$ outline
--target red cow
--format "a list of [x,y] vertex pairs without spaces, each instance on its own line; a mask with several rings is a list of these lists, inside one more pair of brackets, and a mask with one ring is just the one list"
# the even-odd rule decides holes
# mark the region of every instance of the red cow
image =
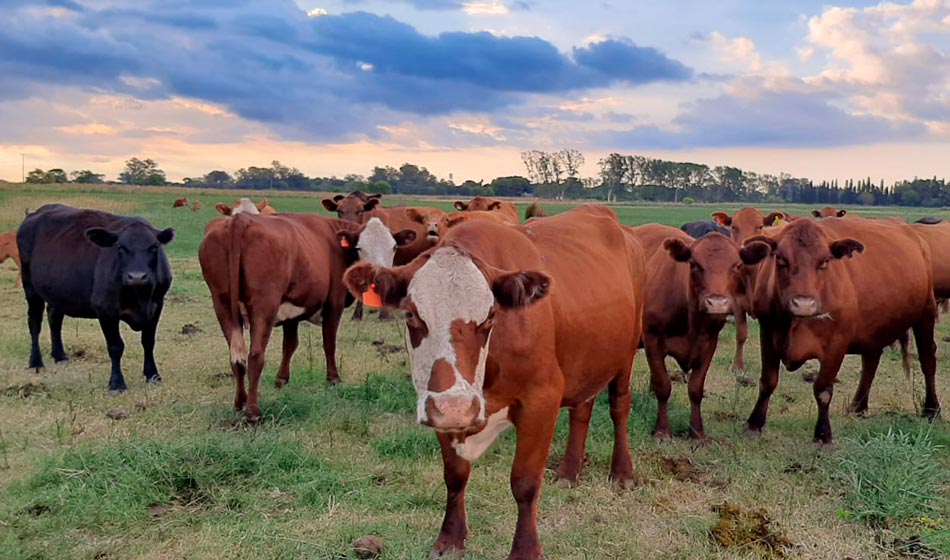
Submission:
[[8,258],[14,261],[18,269],[18,273],[15,283],[15,287],[21,286],[21,263],[16,238],[17,232],[13,231],[0,234],[0,263],[5,262]]
[[516,207],[513,203],[490,198],[477,196],[467,203],[459,201],[454,202],[455,209],[462,212],[477,211],[482,211],[497,212],[506,217],[506,222],[515,225],[520,223],[519,215]]
[[821,219],[821,218],[838,217],[844,217],[847,213],[847,211],[843,209],[840,210],[830,206],[826,206],[826,207],[820,210],[813,210],[811,213],[813,217]]
[[188,203],[188,199],[186,198],[180,198],[174,200],[172,208],[186,207]]

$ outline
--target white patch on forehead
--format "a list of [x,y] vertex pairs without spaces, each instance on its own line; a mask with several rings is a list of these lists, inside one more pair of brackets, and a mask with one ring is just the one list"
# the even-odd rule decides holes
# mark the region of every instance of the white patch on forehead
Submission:
[[[490,333],[484,348],[480,349],[473,383],[467,382],[458,370],[457,358],[451,335],[451,326],[456,321],[479,324],[485,322],[494,303],[494,296],[485,277],[469,257],[463,255],[455,248],[445,247],[437,250],[428,261],[418,270],[409,284],[407,293],[414,303],[419,317],[427,326],[428,334],[415,349],[408,343],[413,380],[418,396],[417,416],[420,421],[426,421],[425,402],[430,396],[435,399],[448,396],[468,395],[481,401],[481,415],[485,409],[482,391],[490,339]],[[455,384],[445,391],[439,393],[429,392],[428,387],[433,365],[440,359],[445,361],[453,368],[455,375]]]
[[361,261],[369,262],[382,267],[391,267],[393,263],[396,245],[396,241],[390,229],[377,217],[373,217],[366,223],[357,243]]
[[233,216],[242,213],[246,213],[252,215],[259,215],[260,212],[256,205],[248,198],[241,198],[236,206],[232,210],[231,215]]
[[508,406],[490,415],[488,419],[486,425],[482,431],[467,437],[462,441],[456,440],[452,442],[452,446],[458,456],[470,462],[473,462],[482,456],[490,447],[500,434],[513,425],[508,418]]

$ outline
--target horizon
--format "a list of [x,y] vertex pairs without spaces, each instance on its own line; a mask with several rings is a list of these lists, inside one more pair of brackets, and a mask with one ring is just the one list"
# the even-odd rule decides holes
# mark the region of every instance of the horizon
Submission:
[[578,149],[587,156],[581,177],[597,175],[597,161],[611,152],[805,178],[818,182],[869,177],[889,183],[914,177],[950,177],[950,2],[942,0],[903,2],[818,2],[810,0],[766,5],[749,0],[729,0],[714,6],[694,0],[676,4],[599,2],[579,8],[571,1],[465,0],[244,0],[224,6],[219,2],[145,2],[130,10],[115,0],[11,1],[0,34],[0,67],[8,85],[0,96],[0,117],[6,124],[0,147],[0,178],[13,181],[35,168],[88,169],[114,179],[130,157],[155,159],[173,182],[219,169],[229,172],[278,160],[312,177],[368,175],[373,168],[412,163],[457,183],[526,174],[519,155],[524,150]]

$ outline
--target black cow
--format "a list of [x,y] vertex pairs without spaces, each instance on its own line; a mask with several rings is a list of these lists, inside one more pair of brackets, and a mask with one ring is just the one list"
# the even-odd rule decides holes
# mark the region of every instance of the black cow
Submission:
[[30,368],[40,369],[44,366],[38,343],[45,305],[49,319],[53,358],[57,363],[68,359],[63,347],[61,333],[64,316],[98,319],[107,343],[111,364],[110,391],[124,391],[126,387],[120,365],[124,344],[119,332],[119,320],[124,321],[135,331],[140,331],[144,354],[144,376],[149,383],[162,381],[154,360],[155,335],[166,293],[172,283],[172,272],[162,246],[172,241],[175,231],[171,228],[159,231],[142,218],[119,216],[100,211],[79,209],[57,204],[43,206],[24,220],[17,232],[17,242],[21,257],[23,286],[28,305],[28,320],[31,339]]
[[727,237],[731,238],[731,233],[729,229],[713,221],[705,220],[687,223],[682,225],[680,229],[693,238],[698,239],[714,232],[719,233]]
[[933,225],[941,223],[943,220],[939,218],[933,217],[925,217],[918,220],[914,223],[929,225]]

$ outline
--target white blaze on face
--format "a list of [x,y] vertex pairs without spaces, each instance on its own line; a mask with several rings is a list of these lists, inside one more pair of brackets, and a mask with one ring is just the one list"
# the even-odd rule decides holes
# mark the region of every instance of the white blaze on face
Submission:
[[390,229],[378,218],[374,217],[369,220],[361,233],[357,244],[360,260],[374,264],[381,267],[392,267],[397,243]]
[[[494,296],[485,277],[469,257],[464,256],[451,246],[437,250],[425,265],[417,271],[408,287],[408,295],[416,307],[419,317],[427,326],[428,334],[416,348],[412,348],[407,330],[407,346],[409,350],[413,381],[418,395],[417,416],[420,422],[427,420],[425,402],[430,396],[435,402],[444,397],[467,396],[480,400],[481,421],[484,417],[485,404],[482,389],[484,382],[485,368],[491,337],[487,337],[485,346],[480,351],[473,384],[466,381],[458,369],[458,362],[451,334],[451,326],[455,322],[482,324],[487,319],[494,302]],[[455,383],[447,391],[433,392],[428,389],[433,366],[440,359],[448,363],[455,372]]]
[[241,213],[246,213],[252,215],[259,215],[260,212],[256,205],[248,198],[241,198],[236,206],[232,209],[231,216],[237,215]]

